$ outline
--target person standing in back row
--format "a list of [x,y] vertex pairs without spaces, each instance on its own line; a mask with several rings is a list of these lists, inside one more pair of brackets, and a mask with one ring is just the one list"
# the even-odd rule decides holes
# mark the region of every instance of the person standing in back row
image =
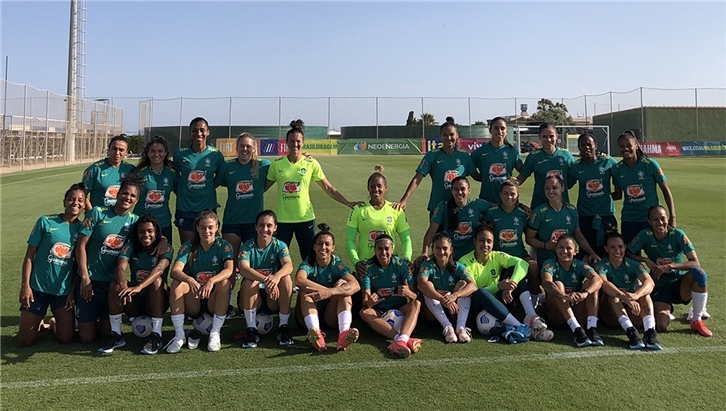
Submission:
[[405,209],[408,201],[426,175],[431,175],[432,186],[427,209],[431,218],[435,208],[440,202],[449,200],[452,196],[451,192],[453,180],[458,177],[465,177],[476,174],[476,168],[469,155],[464,151],[457,149],[456,145],[459,138],[457,126],[453,117],[447,117],[445,123],[440,127],[441,148],[427,152],[417,168],[416,173],[410,182],[404,194],[399,202],[393,205]]
[[491,139],[488,143],[484,144],[471,153],[471,160],[479,171],[473,175],[474,180],[481,181],[479,198],[495,204],[500,203],[500,189],[503,182],[511,178],[514,170],[521,171],[523,164],[519,150],[506,140],[508,131],[506,120],[501,117],[496,117],[490,121],[490,129]]
[[216,210],[218,206],[216,194],[215,177],[220,171],[225,160],[221,152],[213,146],[206,143],[210,133],[208,123],[204,118],[196,117],[190,123],[190,146],[177,149],[173,156],[174,167],[179,181],[175,218],[175,224],[179,230],[180,243],[182,244],[192,239],[196,233],[195,221],[200,212],[205,209]]
[[350,208],[362,203],[348,201],[327,179],[318,161],[304,156],[302,150],[304,143],[304,122],[300,119],[290,122],[290,129],[285,136],[289,151],[288,155],[275,159],[272,163],[268,172],[265,190],[269,189],[277,181],[277,194],[278,198],[276,210],[278,218],[278,226],[276,238],[290,246],[294,234],[297,240],[301,259],[305,261],[312,249],[315,232],[315,215],[312,203],[310,199],[310,184],[313,180],[323,189],[326,194],[338,202]]
[[124,161],[128,152],[129,143],[126,135],[122,134],[112,138],[109,144],[108,149],[107,158],[96,162],[91,165],[84,171],[82,181],[86,187],[86,196],[85,211],[88,212],[94,207],[98,206],[103,207],[113,207],[116,203],[116,199],[120,186],[120,181],[134,169],[134,165]]

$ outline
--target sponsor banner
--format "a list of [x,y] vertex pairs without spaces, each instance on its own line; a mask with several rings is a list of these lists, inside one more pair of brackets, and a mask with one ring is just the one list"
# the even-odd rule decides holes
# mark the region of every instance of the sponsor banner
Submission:
[[334,139],[313,139],[309,140],[305,140],[305,142],[302,151],[307,153],[314,154],[318,154],[333,155],[337,154],[338,150],[338,140]]
[[[459,138],[457,145],[459,149],[463,150],[470,154],[480,146],[490,141],[490,139],[479,139],[463,138]],[[436,149],[440,149],[442,145],[440,138],[427,138],[425,141],[425,152],[432,151]]]
[[665,156],[681,156],[681,144],[678,142],[641,142],[639,144],[642,151],[647,155],[652,157]]
[[218,138],[215,143],[216,143],[216,148],[226,157],[236,157],[237,153],[236,152],[236,139]]
[[726,142],[712,141],[703,141],[699,142],[681,142],[681,154],[685,156],[726,156]]
[[279,156],[279,149],[278,140],[259,140],[259,150],[260,156]]
[[288,154],[289,154],[288,146],[286,142],[286,140],[277,140],[278,150],[278,155],[280,156],[284,156]]
[[364,140],[338,140],[337,153],[340,154],[372,155],[396,155],[405,154],[419,155],[422,153],[421,146],[421,141],[417,139],[368,139]]

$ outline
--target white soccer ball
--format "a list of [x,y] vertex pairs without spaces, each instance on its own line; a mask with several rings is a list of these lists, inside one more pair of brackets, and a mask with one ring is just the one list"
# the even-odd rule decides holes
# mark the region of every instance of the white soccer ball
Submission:
[[501,327],[502,323],[497,319],[485,310],[483,310],[476,316],[476,326],[480,333],[487,336],[491,334],[492,328],[497,327]]
[[263,335],[268,333],[272,330],[273,326],[273,319],[271,315],[262,312],[258,312],[256,316],[256,327],[260,335]]
[[392,309],[387,311],[383,314],[381,318],[394,328],[396,332],[400,332],[403,324],[404,319],[404,315],[400,310]]
[[146,338],[151,334],[152,330],[151,318],[146,315],[141,315],[134,318],[131,324],[132,330],[135,335],[140,338]]
[[203,335],[209,335],[213,325],[213,318],[209,313],[204,313],[203,315],[193,320],[193,325],[194,329]]

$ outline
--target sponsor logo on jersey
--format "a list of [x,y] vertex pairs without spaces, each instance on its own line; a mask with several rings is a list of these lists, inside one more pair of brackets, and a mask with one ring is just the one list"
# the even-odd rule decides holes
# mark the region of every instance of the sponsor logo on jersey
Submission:
[[299,182],[289,181],[290,182],[285,182],[283,185],[283,190],[282,188],[283,193],[289,193],[287,194],[298,193],[300,190],[300,186]]
[[257,273],[264,276],[264,277],[268,277],[271,273],[272,272],[268,269],[256,269]]
[[109,234],[104,240],[101,249],[101,254],[105,254],[114,256],[118,256],[123,245],[125,238],[122,236],[115,234]]
[[253,196],[254,187],[253,186],[253,181],[249,180],[242,180],[238,181],[235,187],[235,195],[237,200],[249,198]]
[[455,233],[462,235],[470,234],[472,232],[471,223],[469,222],[459,222],[455,230]]
[[551,176],[557,176],[561,178],[562,178],[562,174],[561,170],[549,170],[546,174],[546,178],[548,178]]
[[559,229],[557,229],[553,231],[551,235],[550,241],[555,242],[557,242],[560,237],[564,235],[568,234],[567,230]]
[[146,196],[145,203],[145,209],[156,209],[162,207],[165,200],[164,192],[160,190],[149,190]]
[[385,298],[385,297],[389,297],[395,294],[395,292],[393,288],[381,288],[376,291],[376,292],[379,296]]
[[506,165],[501,163],[493,163],[492,165],[491,163],[489,170],[489,174],[495,176],[499,176],[506,175],[507,172]]
[[446,170],[444,174],[444,182],[450,184],[453,180],[459,176],[459,174],[458,170]]
[[118,190],[119,192],[120,186],[118,185],[112,185],[107,188],[105,193],[105,197],[110,198],[117,198]]
[[634,184],[628,186],[626,190],[627,194],[629,198],[628,201],[632,203],[645,201],[645,192],[641,184]]
[[586,182],[585,186],[586,190],[586,194],[588,198],[594,197],[598,197],[604,195],[604,186],[601,179],[591,179]]
[[369,232],[368,239],[369,242],[374,242],[380,235],[385,234],[385,231],[381,230],[373,230]]
[[202,271],[196,274],[196,280],[202,285],[206,284],[215,274],[214,272],[208,271]]
[[517,240],[517,232],[514,230],[506,229],[500,231],[499,236],[500,242],[500,246],[505,247],[510,247],[516,245],[515,241]]
[[659,266],[670,264],[672,263],[672,259],[670,258],[657,258],[656,260],[656,264]]
[[48,263],[54,263],[62,266],[66,265],[70,259],[72,255],[72,247],[65,243],[61,242],[57,242],[50,248],[50,254],[47,259]]
[[140,283],[144,281],[149,277],[150,273],[150,271],[144,270],[138,270],[136,273],[136,280],[139,284]]
[[206,171],[202,170],[191,170],[188,175],[188,189],[201,189],[206,187]]

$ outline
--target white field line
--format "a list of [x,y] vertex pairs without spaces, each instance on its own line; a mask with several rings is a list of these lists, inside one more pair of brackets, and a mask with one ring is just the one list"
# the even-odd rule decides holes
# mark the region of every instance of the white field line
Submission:
[[333,164],[322,161],[321,161],[319,157],[317,159],[319,163],[324,164],[324,165],[340,169],[341,167]]
[[343,371],[367,369],[435,367],[450,365],[464,365],[535,361],[550,361],[572,359],[644,355],[644,356],[673,354],[726,352],[726,346],[705,347],[666,348],[661,351],[633,351],[625,349],[613,350],[581,350],[547,354],[534,354],[490,357],[456,358],[437,359],[416,361],[385,360],[372,362],[321,364],[259,368],[249,368],[218,370],[198,370],[182,372],[135,374],[89,377],[12,382],[2,383],[0,389],[18,389],[115,383],[161,380],[200,378],[240,377],[258,375],[285,374],[295,374],[326,371]]
[[[27,183],[36,180],[51,178],[55,178],[62,175],[79,173],[77,172],[79,171],[73,171],[71,172],[59,173],[47,176],[38,177],[24,180],[6,183],[2,183],[2,186],[17,184],[22,183]],[[82,177],[82,171],[79,175]]]

